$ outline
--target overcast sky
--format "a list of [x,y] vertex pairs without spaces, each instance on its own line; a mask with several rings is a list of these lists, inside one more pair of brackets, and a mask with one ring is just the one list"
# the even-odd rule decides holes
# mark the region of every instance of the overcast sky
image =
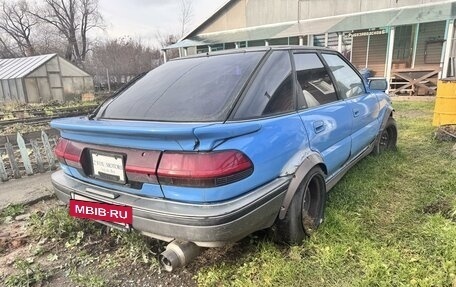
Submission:
[[[140,37],[145,40],[148,44],[154,45],[158,30],[163,34],[177,34],[179,30],[179,0],[100,0],[100,11],[104,18],[106,26],[106,30],[103,34],[109,37],[116,37],[125,36]],[[195,27],[201,23],[211,15],[222,5],[227,1],[225,0],[192,0],[193,14],[191,28]]]

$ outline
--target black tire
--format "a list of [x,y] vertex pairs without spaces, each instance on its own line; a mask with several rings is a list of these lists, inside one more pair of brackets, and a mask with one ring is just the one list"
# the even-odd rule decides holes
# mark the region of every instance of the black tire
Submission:
[[326,199],[326,187],[323,170],[317,166],[310,170],[301,183],[293,198],[286,215],[283,220],[278,220],[274,227],[274,236],[276,241],[289,244],[299,244],[307,237],[311,235],[319,226],[322,222],[324,217],[324,210]]
[[379,136],[376,145],[374,149],[374,153],[377,155],[385,151],[390,150],[396,150],[397,148],[397,139],[398,135],[396,123],[395,119],[391,117],[389,117],[386,125],[385,128]]

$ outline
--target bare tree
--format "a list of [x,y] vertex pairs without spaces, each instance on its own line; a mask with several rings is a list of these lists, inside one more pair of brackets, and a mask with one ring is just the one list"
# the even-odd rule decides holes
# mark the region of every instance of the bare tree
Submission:
[[[15,3],[4,1],[1,3],[0,28],[6,35],[14,40],[16,46],[22,56],[31,56],[37,54],[31,40],[31,33],[32,29],[37,23],[37,19],[29,13],[29,4],[24,0]],[[1,44],[6,48],[6,43],[1,40]],[[7,48],[11,51],[11,48]]]
[[85,67],[92,75],[95,75],[95,80],[99,85],[106,82],[107,70],[110,77],[110,84],[115,88],[128,81],[135,76],[141,73],[146,72],[156,67],[160,64],[160,51],[146,46],[142,43],[141,39],[134,39],[126,37],[106,41],[94,46],[90,56]]
[[17,52],[16,50],[12,49],[12,47],[11,43],[9,43],[8,39],[6,39],[2,37],[0,37],[0,58],[13,58],[19,56],[20,56]]
[[82,65],[86,58],[89,49],[88,34],[90,30],[97,27],[101,27],[102,18],[98,11],[98,0],[43,0],[45,4],[38,11],[32,12],[35,16],[44,22],[53,26],[63,35],[67,42],[65,58],[74,62],[79,65]]
[[166,54],[167,59],[171,59],[179,57],[179,51],[180,50],[176,49],[163,50],[163,48],[165,48],[171,45],[176,43],[179,39],[177,35],[169,34],[164,34],[157,30],[155,34],[156,41],[158,42],[160,50],[161,49],[162,49],[164,54],[165,52]]
[[187,31],[188,27],[188,26],[191,22],[193,17],[193,8],[191,0],[180,0],[179,5],[179,14],[180,32],[180,36],[183,37]]

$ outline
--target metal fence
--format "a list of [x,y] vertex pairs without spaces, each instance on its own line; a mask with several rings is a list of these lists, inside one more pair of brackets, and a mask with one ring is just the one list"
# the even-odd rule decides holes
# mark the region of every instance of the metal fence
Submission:
[[57,162],[53,150],[56,143],[56,139],[55,135],[49,136],[45,131],[41,131],[40,137],[28,138],[28,136],[26,141],[19,131],[14,142],[9,139],[4,143],[4,147],[0,147],[0,181],[3,182],[7,181],[12,178],[17,179],[22,177],[57,169]]

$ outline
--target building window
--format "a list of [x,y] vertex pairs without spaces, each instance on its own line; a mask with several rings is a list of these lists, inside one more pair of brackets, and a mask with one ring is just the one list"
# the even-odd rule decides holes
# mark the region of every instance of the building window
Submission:
[[239,48],[246,48],[247,46],[247,42],[245,41],[241,41],[243,42],[238,42]]
[[413,43],[412,38],[412,28],[411,24],[406,26],[402,26],[396,27],[394,43],[393,58],[394,61],[398,62],[400,61],[405,63],[407,67],[410,66],[411,61],[412,43]]
[[[299,37],[290,37],[289,40],[289,45],[299,45]],[[304,40],[303,38],[305,45],[307,42],[307,36],[304,36]]]
[[254,47],[261,46],[265,46],[265,40],[255,40],[253,41],[248,41],[248,47]]
[[210,52],[209,51],[209,50],[208,46],[197,46],[197,54],[206,53]]
[[228,49],[235,49],[236,47],[235,43],[233,42],[229,42],[231,43],[225,43],[224,46],[226,47],[223,47],[227,50]]
[[314,46],[319,47],[326,47],[330,48],[337,49],[338,45],[338,34],[336,33],[329,33],[327,43],[325,43],[326,41],[326,34],[314,35]]
[[224,50],[224,44],[215,44],[210,46],[211,48],[211,52],[219,51]]
[[268,40],[270,46],[277,45],[288,45],[288,38],[278,38],[276,39],[272,39]]

